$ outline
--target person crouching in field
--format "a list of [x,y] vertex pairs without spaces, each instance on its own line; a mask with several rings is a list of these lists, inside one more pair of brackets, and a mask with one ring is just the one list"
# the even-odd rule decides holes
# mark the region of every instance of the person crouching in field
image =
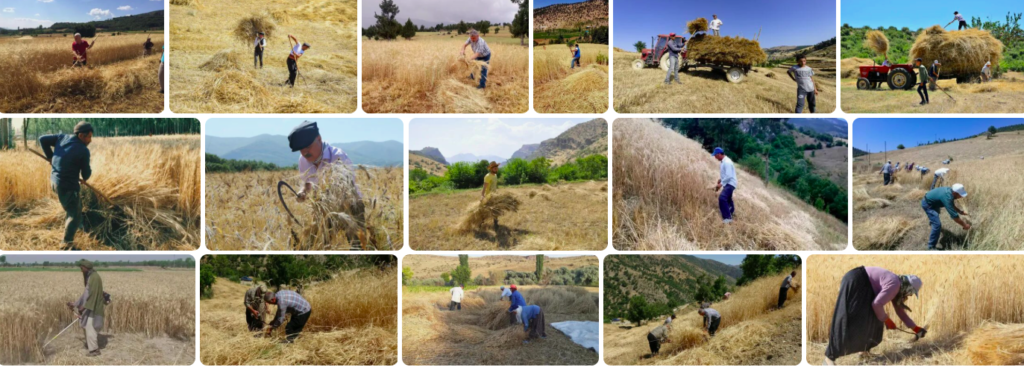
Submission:
[[580,65],[581,51],[579,45],[577,44],[579,43],[575,44],[571,50],[573,57],[570,63],[572,69]]
[[293,343],[302,331],[310,316],[311,312],[311,306],[301,295],[293,291],[286,290],[282,290],[277,292],[269,292],[264,295],[264,299],[268,304],[272,304],[277,306],[276,316],[266,330],[266,336],[270,335],[272,331],[284,323],[285,316],[290,314],[291,318],[285,328],[286,338],[284,343]]
[[81,120],[74,128],[73,135],[62,134],[46,135],[39,137],[38,142],[42,149],[45,157],[51,164],[51,188],[57,195],[60,203],[65,212],[63,244],[65,250],[74,250],[74,237],[82,222],[82,213],[79,178],[84,182],[91,178],[90,152],[87,146],[92,143],[93,129],[90,123]]
[[885,311],[886,304],[891,303],[896,313],[905,325],[913,330],[918,339],[924,337],[927,332],[924,328],[917,326],[907,313],[910,309],[904,304],[910,295],[917,296],[923,285],[921,279],[913,275],[898,275],[883,268],[861,266],[847,272],[842,279],[831,324],[828,346],[825,353],[827,365],[834,365],[837,358],[858,352],[865,356],[869,354],[870,350],[882,342],[884,329],[896,330],[897,326]]
[[[486,87],[486,83],[489,66],[489,61],[491,57],[491,50],[485,40],[480,37],[478,31],[474,29],[468,30],[469,37],[462,47],[461,53],[465,58],[465,51],[467,46],[471,46],[474,60],[483,62],[483,65],[481,66],[480,79],[477,89],[483,89]],[[471,72],[469,79],[474,80],[474,74]]]
[[778,301],[777,309],[783,308],[785,302],[788,296],[788,291],[792,285],[792,280],[796,275],[796,271],[792,271],[783,281],[780,287]]
[[656,327],[648,333],[647,338],[651,352],[651,358],[659,355],[661,344],[670,342],[669,337],[669,333],[672,325],[667,321],[665,323]]
[[82,259],[77,263],[83,275],[85,289],[79,299],[73,303],[68,301],[67,306],[79,315],[79,324],[84,330],[88,352],[87,356],[94,357],[100,355],[98,339],[98,333],[103,327],[106,298],[101,277],[94,269],[92,262]]
[[265,324],[266,304],[263,299],[264,295],[264,288],[260,285],[255,285],[246,291],[244,299],[246,321],[250,332],[257,332],[262,330]]
[[972,226],[959,216],[968,214],[956,206],[954,201],[967,196],[967,192],[962,184],[957,183],[949,187],[943,187],[935,188],[927,192],[921,202],[922,207],[928,219],[931,230],[928,243],[928,250],[935,250],[941,233],[941,222],[939,216],[939,210],[945,208],[951,218],[965,230],[969,230]]
[[797,64],[790,68],[787,73],[797,84],[797,100],[795,113],[802,113],[805,103],[811,113],[816,113],[816,96],[819,92],[818,88],[813,80],[814,72],[812,68],[807,65],[807,54],[801,54],[797,56]]
[[510,298],[510,306],[508,310],[514,317],[513,324],[522,322],[522,313],[523,309],[526,305],[525,299],[522,295],[517,289],[516,285],[512,284],[510,288],[512,292]]
[[464,294],[464,284],[460,284],[450,289],[451,299],[449,307],[449,311],[457,310],[461,311],[461,305]]
[[[318,181],[318,174],[327,167],[334,164],[342,164],[352,166],[352,162],[344,151],[323,141],[316,122],[306,121],[295,127],[288,137],[289,145],[293,152],[301,152],[298,161],[298,170],[304,181],[303,187],[297,193],[298,202],[304,202],[312,191],[314,186]],[[358,223],[357,227],[363,227],[365,223],[365,207],[359,187],[354,179],[348,184],[353,185],[357,197],[349,215]],[[361,245],[356,228],[350,228],[345,231],[350,245]]]
[[[498,185],[497,175],[499,166],[497,162],[493,161],[489,163],[488,169],[489,173],[484,176],[484,184],[482,189],[480,202],[482,204],[493,194],[497,191]],[[493,223],[495,234],[497,235],[499,228],[498,217],[493,217]]]
[[716,147],[713,152],[713,156],[720,161],[720,178],[716,186],[716,192],[721,191],[719,198],[719,208],[724,223],[729,225],[733,220],[733,215],[735,211],[735,206],[733,200],[733,194],[737,184],[736,174],[734,165],[731,159],[724,154],[724,150],[720,147]]
[[95,43],[95,38],[91,44],[87,41],[83,40],[80,33],[76,33],[74,36],[74,41],[72,45],[72,50],[74,55],[73,64],[72,66],[79,67],[83,67],[87,65],[87,51],[93,47]]
[[991,73],[991,62],[987,61],[985,65],[983,67],[981,71],[981,74],[982,82],[990,82],[992,78]]
[[524,332],[528,333],[527,339],[523,341],[523,344],[528,344],[530,339],[535,339],[537,338],[546,339],[545,325],[544,312],[538,305],[530,305],[523,308],[522,315],[522,319],[524,327]]
[[297,62],[311,46],[309,43],[301,43],[292,35],[288,35],[289,41],[292,45],[292,48],[287,61],[287,67],[289,71],[289,77],[286,84],[293,88],[298,72]]
[[703,325],[703,329],[707,332],[710,337],[714,337],[719,327],[721,320],[721,316],[718,311],[711,308],[703,308],[698,310],[699,315],[700,315],[704,318]]

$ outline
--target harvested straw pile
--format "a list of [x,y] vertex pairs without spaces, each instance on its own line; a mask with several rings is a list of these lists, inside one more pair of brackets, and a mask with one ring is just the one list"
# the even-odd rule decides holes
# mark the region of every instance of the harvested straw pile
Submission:
[[485,311],[480,314],[479,319],[479,324],[483,327],[489,330],[501,330],[510,326],[509,319],[509,313],[504,303],[491,303],[486,306]]
[[922,200],[924,196],[927,192],[927,190],[919,189],[916,188],[902,196],[901,200],[910,201],[914,201],[914,202]]
[[[443,107],[445,112],[452,113],[458,111],[464,113],[486,113],[491,111],[491,104],[485,93],[477,90],[475,85],[469,85],[453,79],[448,79],[441,83],[440,91],[434,98],[438,105]],[[480,74],[475,74],[478,78]]]
[[845,58],[841,60],[841,72],[840,74],[842,78],[858,78],[860,73],[859,66],[864,65],[874,65],[874,63],[871,59],[863,58]]
[[226,49],[219,51],[199,66],[201,70],[219,72],[227,70],[239,70],[243,60],[241,55],[236,51],[229,49]]
[[238,40],[250,44],[253,42],[258,32],[264,32],[267,39],[271,38],[276,26],[271,15],[260,14],[242,18],[237,24],[232,34]]
[[457,229],[457,233],[464,234],[484,230],[484,227],[489,224],[495,219],[507,213],[517,212],[521,201],[510,193],[498,193],[492,195],[482,202],[473,203],[465,212],[461,221]]
[[707,63],[748,67],[767,61],[767,56],[760,46],[759,42],[739,37],[721,37],[698,34],[690,40],[688,57],[698,61]]
[[917,223],[905,217],[884,217],[874,216],[865,221],[859,228],[858,235],[854,237],[853,243],[855,248],[862,250],[873,249],[888,249],[899,244],[901,240],[909,231],[915,227]]
[[[903,189],[902,185],[898,184],[899,183],[893,184],[891,183],[890,185],[886,185],[875,188],[874,192],[887,199],[893,200],[902,193]],[[893,180],[897,179],[894,175]]]
[[937,25],[927,29],[919,35],[912,46],[910,53],[910,59],[923,58],[928,65],[933,60],[940,60],[944,72],[978,74],[987,61],[991,61],[993,65],[998,65],[1003,51],[1003,44],[987,31],[976,29],[969,29],[950,32]]
[[1024,324],[1005,324],[993,322],[986,322],[979,327],[972,331],[965,341],[966,346],[971,363],[975,365],[1019,365],[1024,364]]
[[273,96],[265,87],[254,79],[251,74],[234,70],[219,72],[212,78],[206,80],[201,94],[204,100],[211,101],[222,104],[233,104],[242,103],[252,100],[271,100]]
[[855,207],[856,210],[860,211],[884,208],[892,205],[892,202],[888,200],[880,198],[869,198],[862,201],[856,202]]
[[708,21],[702,17],[697,18],[697,19],[687,22],[687,27],[688,31],[691,35],[695,35],[698,32],[706,32],[708,29]]
[[49,85],[50,94],[56,97],[78,97],[97,98],[103,95],[104,81],[102,77],[102,73],[98,70],[90,68],[77,68],[75,69],[66,69],[57,71],[50,77],[51,81]]
[[874,30],[867,33],[864,42],[864,46],[874,51],[876,54],[884,56],[886,55],[889,48],[889,41],[882,31]]

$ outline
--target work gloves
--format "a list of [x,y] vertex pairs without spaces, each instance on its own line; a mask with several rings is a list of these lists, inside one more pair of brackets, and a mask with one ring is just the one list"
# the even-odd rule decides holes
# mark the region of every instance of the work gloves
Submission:
[[915,333],[915,341],[921,339],[925,337],[927,333],[927,329],[925,329],[921,327],[916,327],[913,329]]
[[885,325],[888,330],[895,330],[897,327],[895,323],[892,319],[886,319],[885,321]]

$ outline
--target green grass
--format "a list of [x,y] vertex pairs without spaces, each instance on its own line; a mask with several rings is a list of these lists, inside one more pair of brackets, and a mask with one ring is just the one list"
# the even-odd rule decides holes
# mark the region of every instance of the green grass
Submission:
[[562,29],[555,29],[557,30],[541,31],[534,31],[534,39],[557,39],[560,34],[566,39],[577,37],[581,37],[583,35],[583,31],[568,30]]
[[[447,286],[428,286],[421,285],[417,286],[403,286],[403,290],[406,292],[413,293],[440,292],[448,292],[453,287]],[[480,286],[474,285],[467,285],[464,290],[473,290],[478,288]]]
[[[444,194],[454,194],[467,191],[474,191],[479,192],[482,190],[482,186],[478,187],[465,189],[449,189],[424,191],[413,193],[409,193],[409,198],[412,199],[425,196]],[[557,182],[551,182],[542,184],[536,183],[527,183],[516,185],[498,184],[499,191],[502,188],[517,188],[540,187],[546,185],[557,185],[563,183],[580,183],[594,181],[606,181],[607,177],[594,180],[577,180]]]
[[[4,267],[0,268],[0,272],[72,272],[80,272],[80,268],[62,268],[40,267]],[[138,272],[142,271],[141,269],[129,268],[97,268],[97,272]]]

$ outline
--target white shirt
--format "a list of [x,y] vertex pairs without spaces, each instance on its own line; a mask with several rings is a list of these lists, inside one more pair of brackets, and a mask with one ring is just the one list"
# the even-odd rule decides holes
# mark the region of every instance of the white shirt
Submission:
[[959,14],[955,15],[955,20],[960,21],[965,21],[962,14]]
[[731,185],[735,188],[737,187],[737,181],[735,169],[733,162],[728,156],[724,156],[722,160],[720,166],[720,177],[722,186]]
[[457,302],[461,303],[463,296],[463,289],[460,287],[453,287],[450,291],[452,295],[451,301],[456,302]]
[[942,177],[943,177],[948,173],[949,169],[950,168],[942,168],[940,169],[939,169],[934,172],[935,176]]
[[511,297],[511,290],[507,288],[505,288],[502,292],[500,297],[503,299],[503,298],[507,297]]
[[[315,165],[300,155],[298,161],[298,169],[304,181],[313,184],[318,184],[318,179],[317,175],[320,168],[326,167],[327,164],[341,163],[347,165],[352,165],[353,163],[349,157],[339,148],[332,146],[326,142],[322,142],[323,146],[322,158],[319,165]],[[355,187],[356,194],[358,198],[362,198],[361,191],[353,178],[352,183]]]
[[266,45],[266,38],[262,38],[262,39],[257,36],[254,41],[254,47],[257,46],[261,46],[265,47]]
[[713,19],[710,23],[710,28],[713,30],[719,30],[721,25],[724,23],[719,19]]
[[302,45],[301,43],[297,43],[293,48],[291,52],[292,54],[297,56],[301,56],[304,54],[304,50],[302,50]]

